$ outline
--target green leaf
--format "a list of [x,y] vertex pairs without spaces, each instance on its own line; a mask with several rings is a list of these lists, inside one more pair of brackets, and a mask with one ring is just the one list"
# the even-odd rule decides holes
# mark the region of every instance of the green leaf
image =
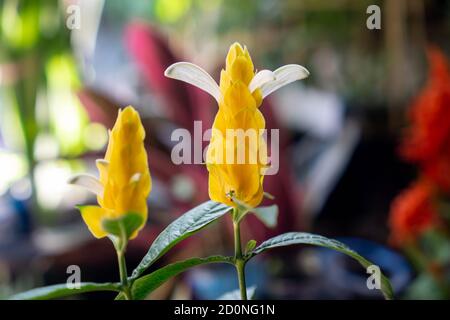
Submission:
[[176,244],[200,230],[212,222],[226,214],[231,208],[223,204],[212,201],[208,201],[190,210],[171,223],[166,229],[161,232],[152,244],[147,253],[143,259],[133,272],[131,278],[135,279],[141,275],[144,271]]
[[[290,232],[272,238],[262,243],[245,257],[249,259],[252,257],[269,249],[296,244],[306,244],[324,247],[338,251],[347,255],[358,261],[365,269],[374,264],[363,257],[339,241],[331,239],[318,235],[308,233],[296,232]],[[381,274],[381,291],[386,299],[393,299],[393,291],[389,279],[383,274]]]
[[268,227],[270,228],[274,228],[277,224],[278,212],[278,206],[276,205],[270,205],[272,206],[267,206],[259,207],[249,210],[253,213]]
[[246,248],[245,252],[248,253],[252,251],[256,246],[257,242],[254,240],[249,240],[246,246]]
[[[217,300],[241,300],[241,294],[239,289],[237,289],[230,292],[228,292],[220,296]],[[248,288],[247,289],[247,296],[249,300],[252,300],[254,298],[256,290],[256,286],[252,286]]]
[[120,287],[119,284],[109,283],[95,283],[87,282],[85,283],[80,283],[80,288],[68,288],[68,284],[60,284],[37,288],[24,292],[11,296],[8,300],[42,300],[58,298],[89,292],[98,291],[120,291]]
[[[145,299],[149,294],[171,278],[183,272],[192,267],[209,263],[228,263],[233,264],[233,257],[215,256],[204,258],[192,258],[182,261],[170,264],[151,273],[135,280],[132,286],[132,297],[137,300]],[[115,299],[121,299],[120,295]]]
[[102,222],[103,229],[110,234],[114,235],[120,238],[120,237],[124,236],[128,239],[143,223],[143,218],[140,214],[136,213],[128,213],[116,219],[103,219]]

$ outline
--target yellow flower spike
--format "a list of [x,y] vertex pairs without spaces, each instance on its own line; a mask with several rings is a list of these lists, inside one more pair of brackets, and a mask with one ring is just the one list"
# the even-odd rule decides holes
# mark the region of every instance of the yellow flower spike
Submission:
[[139,215],[138,224],[133,227],[132,232],[127,236],[131,239],[135,237],[145,224],[147,217],[147,198],[151,190],[151,178],[147,161],[147,155],[144,145],[145,132],[138,113],[133,107],[127,106],[124,110],[120,110],[115,124],[109,135],[109,141],[104,160],[100,159],[96,162],[100,177],[98,181],[95,177],[84,175],[79,175],[71,179],[70,183],[85,187],[96,194],[99,206],[79,206],[82,217],[92,234],[97,238],[101,238],[110,234],[104,225],[105,221],[123,218],[130,214]]
[[242,47],[239,43],[235,42],[230,46],[229,51],[226,57],[226,68],[229,68],[238,55],[243,55],[244,53],[244,51]]
[[[266,143],[262,135],[265,125],[265,120],[259,109],[264,98],[278,89],[294,81],[306,78],[310,74],[305,68],[299,65],[293,64],[283,66],[274,71],[262,70],[256,73],[251,57],[246,47],[242,47],[238,42],[231,45],[225,61],[225,70],[221,71],[219,86],[210,75],[199,66],[186,62],[178,62],[168,67],[165,72],[165,76],[189,83],[205,91],[214,97],[219,105],[219,109],[214,121],[206,162],[209,173],[209,194],[211,199],[237,208],[233,198],[252,207],[258,206],[262,200],[264,192],[263,187],[264,174],[267,167],[267,152]],[[251,133],[240,140],[236,135],[239,130]],[[234,134],[230,136],[226,133],[231,129]]]

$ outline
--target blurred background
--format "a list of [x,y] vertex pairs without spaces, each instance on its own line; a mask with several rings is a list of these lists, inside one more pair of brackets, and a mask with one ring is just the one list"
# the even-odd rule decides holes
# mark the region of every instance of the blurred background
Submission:
[[[164,68],[177,61],[188,61],[198,64],[218,79],[229,46],[236,40],[248,47],[257,69],[274,69],[288,63],[302,64],[310,71],[311,77],[286,87],[267,98],[261,107],[269,128],[280,128],[280,172],[265,179],[265,190],[275,196],[280,212],[277,229],[269,229],[251,217],[243,224],[243,238],[261,240],[282,231],[308,231],[338,238],[377,264],[390,276],[397,296],[403,298],[449,298],[450,248],[445,220],[430,234],[427,226],[426,246],[437,255],[417,258],[422,240],[400,245],[391,241],[390,212],[394,199],[421,174],[417,165],[401,156],[399,146],[411,121],[407,115],[412,103],[429,81],[430,65],[426,52],[432,44],[445,56],[450,51],[450,1],[400,0],[285,0],[207,0],[66,0],[0,0],[0,298],[38,286],[66,282],[68,265],[80,265],[82,281],[118,281],[116,257],[110,241],[93,239],[74,205],[96,202],[85,190],[66,184],[73,174],[87,172],[96,175],[95,159],[102,158],[107,141],[107,129],[112,127],[119,108],[132,104],[140,113],[147,132],[146,145],[154,185],[149,200],[149,222],[137,239],[130,242],[127,257],[129,271],[136,266],[157,234],[171,221],[191,207],[208,199],[206,167],[199,165],[174,165],[170,159],[172,130],[182,127],[192,130],[194,120],[203,120],[203,131],[211,126],[217,106],[212,98],[191,86],[163,77]],[[249,285],[256,286],[256,298],[299,299],[381,299],[381,293],[366,288],[367,273],[345,256],[326,250],[306,247],[282,249],[263,256],[248,265]],[[231,266],[193,269],[167,283],[148,298],[215,299],[238,285]],[[228,218],[177,246],[154,267],[192,256],[232,252],[232,227]],[[366,12],[369,5],[378,5],[381,10],[381,29],[370,30],[365,23],[373,12]],[[78,298],[105,299],[113,295],[95,293]],[[450,114],[437,116],[443,125],[450,125]],[[449,197],[439,192],[440,205]],[[442,173],[450,175],[449,164]]]

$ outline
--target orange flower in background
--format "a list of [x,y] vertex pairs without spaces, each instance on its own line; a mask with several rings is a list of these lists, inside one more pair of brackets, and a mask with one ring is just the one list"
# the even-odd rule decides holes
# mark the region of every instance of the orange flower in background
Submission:
[[415,241],[423,232],[436,225],[438,215],[435,207],[433,203],[433,189],[430,183],[424,180],[420,180],[401,193],[392,203],[389,221],[389,225],[391,229],[391,241],[396,245],[402,245],[409,242]]
[[408,159],[414,161],[425,161],[437,156],[445,146],[449,144],[450,128],[450,75],[448,65],[445,56],[437,49],[433,48],[428,50],[428,55],[430,67],[428,84],[422,90],[416,98],[410,109],[409,117],[411,121],[411,126],[406,137],[402,150],[402,154]]
[[410,110],[409,117],[411,122],[411,126],[408,131],[401,148],[401,153],[406,160],[413,162],[418,163],[426,176],[444,190],[450,193],[450,77],[449,66],[445,56],[438,48],[430,48],[428,51],[428,56],[430,67],[428,83],[415,100]]
[[438,186],[440,187],[440,189],[450,195],[450,143],[447,143],[447,148],[437,157],[432,161],[423,164],[423,170],[424,174]]

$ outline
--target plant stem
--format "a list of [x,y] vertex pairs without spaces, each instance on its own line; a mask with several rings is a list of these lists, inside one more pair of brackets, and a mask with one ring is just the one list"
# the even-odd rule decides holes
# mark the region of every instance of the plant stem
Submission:
[[126,300],[132,300],[132,296],[129,283],[128,281],[128,277],[125,257],[125,253],[128,242],[128,238],[126,234],[125,230],[122,224],[120,226],[121,234],[120,238],[117,239],[117,241],[113,241],[116,250],[118,261],[120,277],[121,284],[121,288]]
[[[233,222],[234,232],[235,256],[234,263],[237,271],[240,290],[242,300],[247,300],[247,295],[245,275],[245,266],[246,262],[242,255],[241,241],[240,236],[240,222],[235,219]],[[233,209],[234,217],[237,217],[239,213],[239,209]]]
[[245,279],[245,262],[242,260],[238,260],[235,265],[238,274],[239,288],[240,286],[241,299],[243,300],[247,300],[246,280]]
[[117,253],[119,268],[122,291],[124,294],[126,299],[128,300],[132,300],[132,298],[130,288],[128,282],[128,278],[126,264],[125,257],[124,252],[125,254],[125,248],[120,249],[122,250],[117,250]]

